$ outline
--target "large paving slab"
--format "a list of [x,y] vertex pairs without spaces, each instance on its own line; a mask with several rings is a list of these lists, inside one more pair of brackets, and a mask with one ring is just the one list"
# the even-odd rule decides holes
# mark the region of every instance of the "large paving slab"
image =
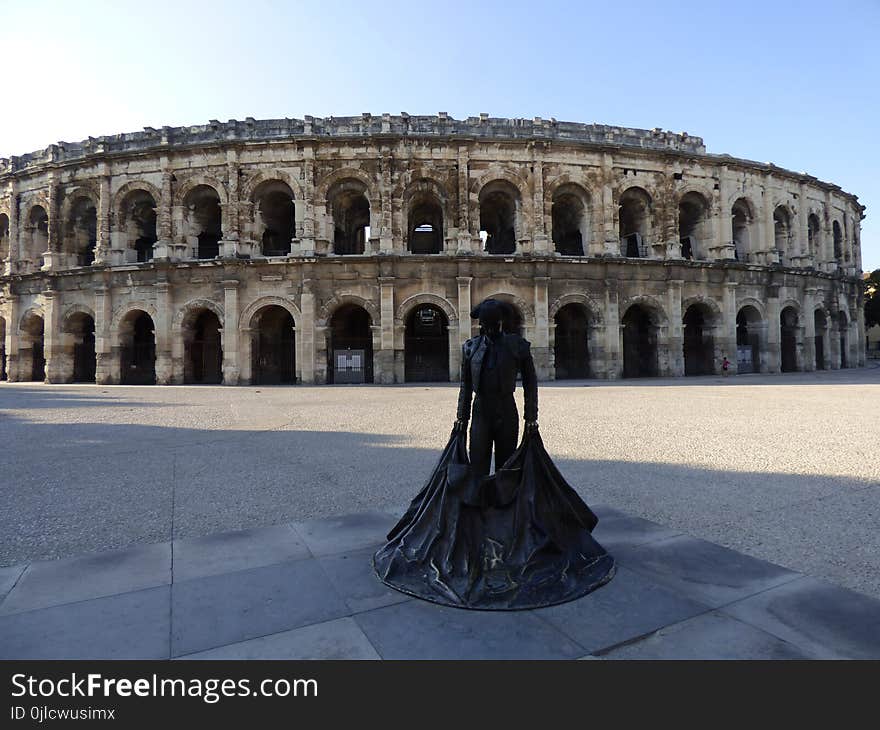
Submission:
[[303,627],[180,657],[180,659],[242,659],[294,660],[313,659],[342,660],[377,660],[381,658],[352,618],[347,617]]
[[700,660],[781,660],[809,659],[813,657],[801,649],[757,628],[727,616],[714,612],[695,617],[686,621],[663,628],[646,637],[608,652],[605,658],[666,660],[677,659]]
[[768,591],[762,592],[723,608],[720,612],[741,620],[806,649],[817,657],[848,659],[880,659],[880,602],[861,594],[808,577],[804,577]]
[[0,617],[0,659],[168,659],[170,654],[169,643],[170,616],[169,585],[8,615]]
[[258,567],[312,556],[304,542],[289,524],[271,527],[255,528],[248,530],[231,531],[195,538],[173,541],[174,581],[178,581]]
[[134,591],[171,582],[171,546],[167,542],[153,545],[137,546],[126,550],[110,551],[61,560],[36,562],[29,565],[15,586],[0,604],[0,615],[7,614]]
[[644,543],[633,546],[618,546],[614,555],[622,564],[685,596],[711,607],[718,607],[795,579],[799,574],[781,567],[705,541],[686,536],[678,536],[655,542]]
[[367,512],[363,513],[343,515],[335,518],[326,518],[294,523],[294,528],[303,538],[311,552],[317,556],[323,556],[353,551],[362,548],[382,544],[386,535],[397,522],[400,517],[384,512]]
[[343,616],[349,612],[315,559],[306,559],[174,583],[172,587],[172,654],[176,656],[221,646]]

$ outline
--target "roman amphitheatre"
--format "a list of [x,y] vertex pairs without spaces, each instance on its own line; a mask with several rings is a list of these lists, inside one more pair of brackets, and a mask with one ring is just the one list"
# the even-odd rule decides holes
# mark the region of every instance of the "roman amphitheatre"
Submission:
[[218,122],[186,127],[166,127],[54,145],[0,162],[0,377],[13,381],[167,384],[193,383],[254,384],[395,383],[458,380],[461,343],[474,333],[471,307],[491,295],[513,305],[507,327],[530,340],[539,378],[548,380],[717,374],[726,356],[733,372],[773,373],[854,367],[865,364],[859,235],[864,208],[854,195],[829,182],[776,166],[707,152],[703,139],[684,133],[565,122],[553,119],[453,118],[442,112],[435,116],[388,115]]

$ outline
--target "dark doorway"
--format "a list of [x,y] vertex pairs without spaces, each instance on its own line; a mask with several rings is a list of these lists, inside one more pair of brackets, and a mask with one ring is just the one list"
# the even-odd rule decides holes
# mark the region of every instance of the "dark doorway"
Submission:
[[841,312],[839,319],[840,356],[840,368],[848,368],[847,345],[847,320],[846,315]]
[[91,316],[83,313],[73,316],[68,327],[69,332],[73,335],[73,382],[86,382],[91,383],[95,382],[96,364],[95,333],[95,325],[94,320]]
[[555,324],[555,342],[554,346],[555,376],[556,380],[571,379],[582,379],[590,377],[590,364],[588,340],[589,336],[589,321],[587,312],[583,306],[578,304],[568,304],[559,309],[554,318]]
[[780,313],[781,337],[780,349],[781,359],[781,372],[794,372],[798,370],[797,363],[797,339],[798,317],[797,313],[792,307],[787,307]]
[[736,333],[737,341],[737,374],[755,373],[760,371],[760,337],[759,330],[761,326],[761,317],[759,313],[754,307],[746,306],[739,310],[736,321],[737,325]]
[[6,342],[6,324],[4,319],[0,316],[0,381],[7,380],[6,359],[5,340]]
[[480,228],[484,243],[484,250],[490,254],[513,254],[516,250],[516,206],[517,194],[515,188],[508,183],[498,181],[487,185],[481,192],[480,199]]
[[816,370],[825,370],[825,339],[827,327],[827,318],[822,310],[816,310],[814,314],[814,329],[815,335],[814,339],[815,361],[815,366]]
[[440,254],[443,249],[443,210],[438,200],[432,195],[424,194],[415,200],[411,205],[408,224],[409,238],[409,250],[415,254]]
[[156,357],[154,326],[152,319],[147,313],[141,311],[131,313],[123,325],[121,355],[121,384],[154,385],[156,381],[155,363]]
[[700,305],[695,304],[688,307],[683,320],[684,331],[683,340],[685,376],[706,375],[714,373],[714,343],[708,323],[707,311]]
[[330,327],[330,340],[328,344],[328,380],[332,383],[373,383],[373,355],[371,321],[369,313],[359,305],[349,304],[339,308],[332,317]]
[[334,227],[334,253],[338,255],[357,255],[365,253],[370,235],[370,204],[365,193],[366,188],[361,182],[354,180],[342,181],[335,190],[331,191],[330,196]]
[[404,343],[405,353],[405,382],[449,382],[449,349],[447,319],[443,311],[435,305],[424,304],[414,308],[407,318]]
[[552,237],[556,251],[562,255],[575,256],[583,256],[584,252],[582,227],[584,227],[585,207],[582,199],[572,192],[561,191],[554,199],[551,207]]
[[222,382],[222,349],[219,317],[215,313],[209,310],[202,310],[195,320],[190,331],[186,333],[188,338],[185,342],[185,383],[202,384],[218,384]]
[[658,354],[657,350],[658,328],[653,322],[648,311],[640,305],[633,305],[626,313],[622,321],[624,329],[623,334],[623,356],[624,362],[623,377],[627,378],[640,377],[656,377],[658,373]]
[[24,321],[21,328],[25,345],[24,349],[29,346],[31,358],[29,380],[40,382],[45,380],[44,334],[44,321],[41,316],[34,314],[29,314]]
[[253,384],[269,385],[274,384],[296,384],[295,322],[290,312],[283,307],[276,305],[271,305],[258,312],[258,322],[253,351]]

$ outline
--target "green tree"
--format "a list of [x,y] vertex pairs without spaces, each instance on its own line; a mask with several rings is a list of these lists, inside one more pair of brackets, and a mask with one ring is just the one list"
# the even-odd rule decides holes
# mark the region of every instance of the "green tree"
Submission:
[[876,324],[880,324],[880,269],[876,269],[865,277],[865,323],[868,328]]

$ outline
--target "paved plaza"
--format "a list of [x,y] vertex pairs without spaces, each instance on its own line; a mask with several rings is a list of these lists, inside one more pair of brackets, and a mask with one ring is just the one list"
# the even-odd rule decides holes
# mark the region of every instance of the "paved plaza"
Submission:
[[0,541],[0,657],[144,656],[337,657],[859,657],[880,657],[880,457],[877,453],[876,406],[880,392],[880,367],[823,373],[540,385],[540,425],[548,450],[568,479],[601,517],[595,535],[618,559],[619,573],[611,583],[581,600],[541,611],[490,614],[437,607],[409,599],[382,586],[369,572],[368,555],[431,471],[453,423],[457,388],[451,385],[304,387],[118,387],[0,384],[0,440],[4,444]]

